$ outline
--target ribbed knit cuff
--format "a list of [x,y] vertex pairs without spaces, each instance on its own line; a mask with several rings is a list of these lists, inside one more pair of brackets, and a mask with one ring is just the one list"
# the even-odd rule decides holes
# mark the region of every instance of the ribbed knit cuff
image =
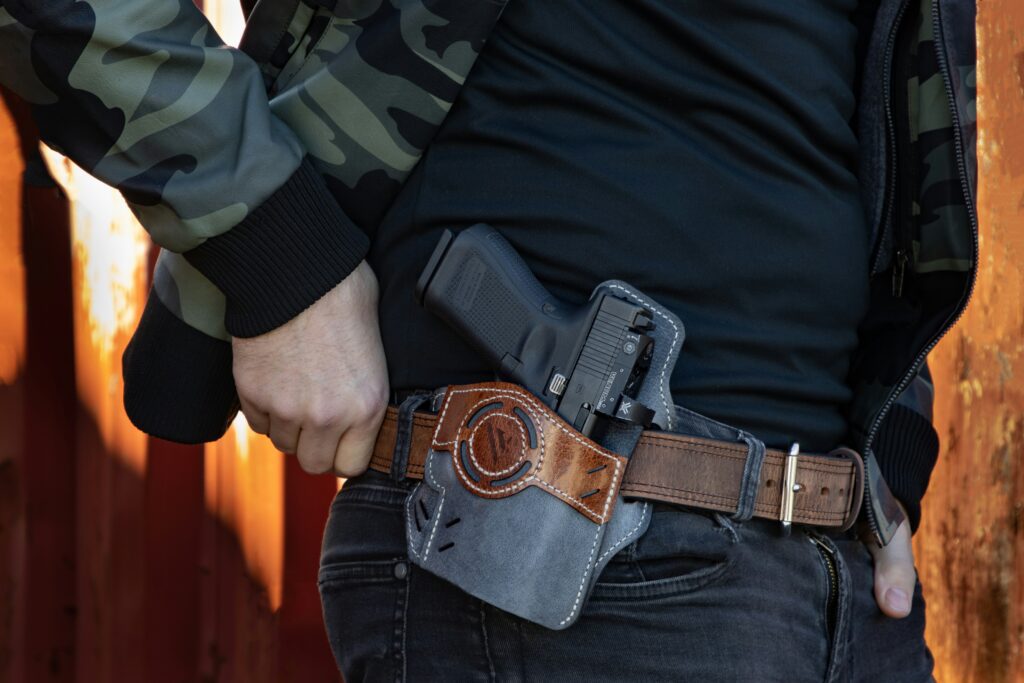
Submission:
[[873,449],[882,475],[895,497],[905,506],[912,531],[916,531],[920,521],[921,513],[920,502],[924,495],[938,457],[939,443],[938,435],[932,425],[924,416],[902,405],[895,404],[883,422]]
[[296,172],[273,194],[236,226],[227,232],[208,239],[198,247],[184,254],[188,261],[223,291],[227,298],[225,325],[230,334],[237,337],[252,337],[270,331],[295,317],[342,281],[366,255],[369,245],[368,237],[346,216],[330,193],[320,175],[307,159]]
[[151,291],[139,324],[122,357],[125,410],[132,423],[143,432],[164,439],[184,443],[198,443],[216,440],[224,434],[238,410],[238,402],[232,372],[232,355],[230,342],[208,336],[184,322],[166,308],[155,292]]

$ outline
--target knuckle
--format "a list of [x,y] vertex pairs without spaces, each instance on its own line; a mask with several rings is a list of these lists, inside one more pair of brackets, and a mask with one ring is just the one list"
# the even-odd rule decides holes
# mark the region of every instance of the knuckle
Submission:
[[263,397],[263,384],[256,378],[248,374],[241,374],[235,373],[234,379],[236,390],[241,396],[254,403],[258,403]]
[[277,438],[271,437],[271,441],[275,448],[282,453],[289,454],[294,453],[294,449],[293,445],[287,443]]
[[345,478],[352,478],[364,473],[368,468],[368,463],[361,464],[351,463],[344,463],[334,465],[334,472],[337,476]]
[[387,398],[386,391],[381,392],[377,391],[368,391],[360,394],[359,398],[353,403],[353,421],[360,425],[366,425],[371,424],[377,420],[385,411],[387,407]]
[[295,403],[287,401],[276,401],[269,407],[268,412],[273,420],[290,424],[300,422],[301,411]]
[[310,474],[322,474],[331,470],[332,464],[329,458],[322,457],[322,454],[316,453],[313,454],[305,453],[297,456],[298,461],[302,470]]
[[303,422],[316,429],[329,429],[338,426],[341,421],[341,416],[338,410],[329,404],[323,403],[315,405],[308,409]]

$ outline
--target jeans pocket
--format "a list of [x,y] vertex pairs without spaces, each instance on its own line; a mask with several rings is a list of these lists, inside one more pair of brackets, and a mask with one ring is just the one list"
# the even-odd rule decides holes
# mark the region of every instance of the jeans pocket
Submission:
[[657,599],[691,594],[719,580],[726,574],[739,539],[733,524],[720,515],[671,505],[657,504],[654,510],[650,527],[642,537],[615,556],[595,583],[591,601]]
[[389,560],[339,563],[321,567],[319,587],[327,636],[333,655],[346,682],[400,680],[404,661],[404,615],[408,589],[408,566],[402,557]]
[[325,528],[318,581],[325,625],[329,643],[339,668],[347,682],[400,680],[404,664],[404,619],[410,569],[406,553],[403,508],[406,490],[383,475],[369,473],[350,480],[336,496]]

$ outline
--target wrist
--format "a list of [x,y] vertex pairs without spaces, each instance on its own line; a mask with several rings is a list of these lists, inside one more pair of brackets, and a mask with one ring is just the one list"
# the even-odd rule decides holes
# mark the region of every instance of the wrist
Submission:
[[305,161],[287,182],[232,230],[211,238],[185,255],[189,262],[221,289],[227,297],[225,325],[229,333],[237,337],[258,336],[276,328],[295,317],[339,284],[356,268],[368,250],[368,238],[342,211],[309,161]]

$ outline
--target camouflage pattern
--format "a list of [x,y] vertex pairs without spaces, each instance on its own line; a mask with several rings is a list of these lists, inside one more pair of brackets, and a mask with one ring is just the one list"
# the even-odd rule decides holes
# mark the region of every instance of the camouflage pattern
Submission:
[[[502,0],[259,0],[239,50],[226,48],[190,0],[0,0],[0,81],[34,103],[44,138],[98,177],[120,188],[156,241],[170,250],[161,256],[154,284],[158,302],[212,338],[224,339],[224,300],[214,286],[177,254],[231,228],[288,178],[306,153],[323,175],[340,205],[359,226],[371,233],[448,111],[505,4]],[[893,400],[908,401],[928,351],[966,305],[977,267],[974,0],[881,0],[864,68],[860,116],[861,145],[874,164],[861,168],[867,208],[879,239],[871,305],[850,373],[855,396],[851,412],[852,445],[866,452],[869,471],[873,433]],[[897,121],[896,169],[908,192],[887,222],[882,210],[888,192],[885,139],[873,131],[889,129],[877,101],[894,63],[908,66],[894,77],[907,96],[893,113]],[[885,48],[897,15],[916,23],[890,54]],[[900,287],[892,286],[899,263],[906,263]]]
[[[272,113],[295,133],[346,213],[362,228],[370,231],[383,214],[450,109],[504,3],[487,0],[353,0],[329,8],[315,0],[301,0],[268,61],[260,64]],[[172,275],[155,278],[154,285],[163,303],[178,302],[171,310],[183,320],[214,337],[228,338],[222,323],[224,302],[214,286],[179,255],[163,254],[157,268],[166,268]],[[258,4],[249,21],[249,29],[240,47],[246,52],[268,10],[277,10],[273,3]],[[201,296],[182,296],[174,290],[186,290]]]
[[[0,5],[0,82],[31,103],[43,140],[101,180],[119,189],[156,244],[180,253],[234,227],[296,171],[305,151],[295,134],[269,111],[260,70],[243,52],[227,48],[191,0],[108,0],[27,2],[19,0],[1,0]],[[224,300],[214,286],[176,254],[159,259],[162,273],[155,278],[161,300],[179,302],[171,310],[209,335],[227,339],[223,323]],[[177,288],[199,296],[177,295]]]
[[[912,198],[912,271],[919,274],[941,271],[969,271],[974,262],[974,246],[969,231],[962,230],[964,225],[969,225],[968,206],[962,192],[957,164],[957,154],[951,110],[948,105],[944,81],[937,59],[933,34],[934,25],[931,2],[922,3],[916,19],[916,39],[910,43],[911,61],[917,64],[917,73],[911,74],[907,82],[910,159],[918,162],[913,176],[918,186],[917,195]],[[973,66],[961,82],[969,96],[968,103],[962,106],[969,112],[971,124],[975,122],[974,104],[976,96]],[[964,73],[968,69],[961,67],[957,72]]]
[[[154,294],[179,318],[213,338],[229,339],[223,323],[224,296],[179,254],[236,225],[294,172],[307,152],[340,203],[358,225],[368,227],[383,213],[448,111],[504,3],[491,0],[351,0],[336,3],[305,0],[296,3],[283,31],[272,23],[288,0],[263,2],[255,8],[241,51],[226,47],[191,0],[97,0],[49,2],[0,1],[0,82],[33,104],[44,140],[100,179],[120,189],[155,242],[164,247],[154,278]],[[257,64],[246,54],[247,44],[269,36],[281,36],[266,62]]]
[[178,253],[162,248],[154,270],[151,295],[158,297],[161,304],[177,317],[190,326],[220,340],[229,341],[230,336],[225,328],[226,299],[219,289],[209,280],[191,265],[185,257]]
[[227,48],[191,0],[49,0],[42,2],[3,0],[0,9],[0,39],[4,84],[32,103],[43,140],[99,179],[119,189],[157,244],[181,253],[235,226],[285,181],[298,166],[305,151],[293,132],[270,112],[258,67],[240,51]]
[[[356,224],[371,231],[390,204],[453,103],[503,5],[485,0],[352,0],[337,3],[332,10],[313,0],[302,0],[288,31],[273,56],[282,63],[265,73],[277,76],[269,81],[271,110],[298,134],[335,197]],[[261,6],[257,6],[251,21],[259,21]],[[304,27],[295,20],[304,17]]]
[[[925,360],[928,352],[959,317],[970,296],[977,270],[976,176],[971,173],[975,163],[976,103],[973,3],[932,0],[914,0],[906,10],[905,21],[912,22],[905,44],[897,45],[893,62],[906,70],[894,75],[896,87],[905,88],[904,107],[895,110],[897,143],[894,153],[899,184],[892,191],[894,225],[881,229],[884,242],[878,247],[881,259],[880,275],[873,278],[869,312],[860,330],[862,342],[853,360],[850,378],[854,393],[850,416],[853,445],[864,454],[867,479],[865,508],[876,535],[885,544],[895,531],[899,516],[886,503],[887,488],[881,478],[872,448],[874,435],[892,403],[897,402],[929,415],[931,391]],[[946,13],[969,15],[969,22],[958,25],[959,34],[938,35]]]
[[[896,159],[902,182],[911,186],[908,206],[897,207],[894,214],[902,224],[885,232],[892,241],[900,241],[900,234],[906,235],[909,259],[899,293],[887,271],[875,279],[868,317],[862,325],[862,343],[850,374],[856,391],[850,419],[861,447],[870,446],[869,437],[893,393],[911,380],[925,353],[951,324],[965,304],[975,277],[977,237],[973,184],[965,181],[958,161],[974,154],[973,148],[964,148],[953,119],[950,91],[958,108],[972,117],[959,123],[973,131],[976,93],[973,74],[974,56],[970,52],[970,64],[948,65],[950,70],[963,76],[947,86],[940,63],[941,45],[934,40],[936,0],[923,0],[908,12],[905,21],[914,22],[907,46],[909,72],[905,74],[906,110],[895,114],[902,117],[896,128],[908,137],[898,146],[906,155]],[[900,267],[893,255],[887,264],[889,270]],[[887,245],[889,255],[898,252],[898,245]]]

